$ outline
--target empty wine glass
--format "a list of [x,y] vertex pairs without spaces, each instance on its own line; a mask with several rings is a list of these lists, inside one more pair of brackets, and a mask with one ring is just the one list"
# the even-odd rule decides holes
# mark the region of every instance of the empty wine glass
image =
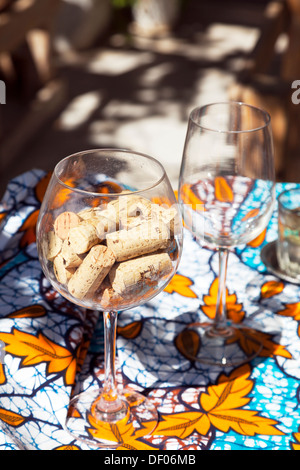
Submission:
[[149,434],[157,424],[157,413],[155,405],[143,395],[129,388],[122,390],[117,387],[115,373],[116,333],[117,316],[120,312],[140,305],[148,301],[162,291],[175,273],[180,259],[182,243],[182,225],[174,194],[165,171],[161,164],[151,157],[128,150],[112,149],[101,149],[77,153],[60,161],[55,168],[40,210],[37,226],[37,242],[40,262],[45,275],[56,290],[67,299],[82,307],[103,312],[105,345],[105,379],[102,389],[91,389],[77,395],[71,400],[66,424],[66,428],[74,437],[91,445],[112,448],[126,445],[126,439],[132,439],[136,433],[139,437]]
[[[262,346],[254,330],[231,322],[226,315],[226,276],[229,249],[252,241],[264,230],[272,214],[275,195],[273,146],[270,116],[267,112],[244,103],[234,102],[223,102],[210,104],[194,109],[190,114],[180,173],[179,198],[185,224],[197,239],[218,250],[219,254],[219,275],[215,317],[213,322],[199,323],[190,328],[195,328],[200,338],[200,350],[197,356],[190,357],[206,364],[222,366],[231,366],[250,361],[258,354]],[[249,345],[248,338],[252,347],[239,348],[237,354],[234,348],[238,345]]]

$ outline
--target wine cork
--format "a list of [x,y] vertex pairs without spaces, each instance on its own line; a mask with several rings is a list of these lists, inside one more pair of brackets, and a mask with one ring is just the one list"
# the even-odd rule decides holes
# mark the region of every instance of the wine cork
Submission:
[[101,207],[97,207],[95,208],[85,209],[78,214],[84,222],[92,224],[97,229],[98,238],[104,240],[106,235],[106,233],[110,233],[114,231],[118,230],[118,226],[114,212],[115,211],[110,211],[105,209],[101,209]]
[[179,224],[179,216],[177,211],[175,207],[171,207],[165,208],[156,204],[152,204],[152,214],[160,219],[165,223],[169,230],[170,235],[173,236],[176,232],[178,230]]
[[127,210],[120,213],[120,229],[124,229],[129,230],[129,229],[141,224],[143,220],[147,219],[151,217],[151,203],[149,200],[139,197],[133,197],[128,201]]
[[65,239],[62,245],[61,253],[65,263],[65,267],[68,268],[73,268],[77,267],[81,264],[83,260],[85,255],[78,255],[73,249],[70,243],[69,239]]
[[112,287],[115,292],[120,295],[127,294],[132,291],[139,291],[146,287],[150,287],[166,275],[172,271],[172,263],[168,253],[159,253],[144,256],[119,263],[116,264],[110,271],[108,276]]
[[165,224],[160,221],[148,219],[141,224],[128,230],[121,230],[107,235],[106,240],[107,245],[113,252],[118,262],[130,259],[162,249],[167,248],[169,241],[169,235],[168,230]]
[[70,280],[68,284],[68,288],[71,295],[76,298],[81,299],[93,294],[99,287],[115,262],[115,258],[114,255],[110,249],[103,245],[97,245],[92,247],[80,266],[77,269],[75,273]]
[[150,201],[144,198],[138,197],[136,197],[128,201],[127,212],[127,216],[130,217],[134,217],[139,216],[145,218],[151,217],[151,213],[152,205]]
[[99,243],[99,238],[95,226],[87,221],[83,221],[82,223],[75,227],[70,229],[68,238],[70,245],[74,252],[78,254],[82,254],[87,252],[95,245]]
[[109,308],[111,309],[120,307],[124,301],[124,297],[123,297],[115,292],[110,283],[108,279],[108,275],[106,277],[100,286],[100,288],[95,292],[94,301],[100,303],[103,309]]
[[105,239],[107,234],[113,232],[117,230],[117,224],[115,219],[107,217],[104,216],[99,214],[95,219],[95,226],[97,235],[99,239],[104,240]]
[[51,231],[47,233],[46,238],[46,242],[44,246],[45,254],[46,252],[46,257],[49,261],[53,261],[55,257],[59,254],[62,248],[62,244],[63,244],[62,240],[57,236],[55,232]]
[[132,194],[120,197],[116,200],[110,201],[107,206],[107,211],[114,212],[116,220],[120,221],[123,218],[130,217],[141,216],[145,218],[149,217],[151,213],[151,202],[145,198],[141,196],[133,195]]
[[165,210],[162,216],[163,220],[167,225],[170,229],[172,234],[173,234],[177,231],[180,226],[180,217],[178,212],[175,207],[171,207],[171,208]]
[[56,234],[60,239],[65,240],[68,236],[69,230],[74,227],[75,227],[79,224],[81,219],[78,215],[73,212],[62,212],[56,219],[54,223],[54,229]]
[[53,262],[53,270],[55,275],[58,282],[62,284],[67,284],[68,282],[71,278],[75,271],[75,269],[73,268],[66,268],[64,260],[61,253],[60,255],[56,256]]
[[116,221],[119,221],[120,215],[121,213],[125,213],[125,210],[127,206],[127,197],[122,197],[124,198],[120,198],[111,201],[107,204],[106,211],[113,216]]
[[139,225],[143,223],[143,219],[141,217],[137,216],[138,217],[127,217],[121,218],[120,223],[120,229],[123,230],[128,230]]
[[94,213],[94,208],[89,208],[81,211],[77,214],[80,218],[82,220],[86,220],[92,217],[93,217]]
[[92,218],[97,217],[97,214],[103,211],[105,211],[105,206],[98,206],[100,207],[96,207],[88,208],[84,209],[78,213],[78,216],[83,220],[94,219]]
[[104,217],[114,221],[117,225],[117,213],[114,205],[110,205],[108,204],[106,208],[102,210],[96,212],[97,217]]
[[82,211],[78,214],[82,220],[92,223],[96,229],[99,224],[98,230],[100,235],[99,238],[102,238],[103,233],[105,239],[105,234],[114,231],[118,230],[119,227],[116,218],[116,214],[115,210],[111,207],[110,209],[103,209],[100,207],[96,207],[98,208],[86,209]]

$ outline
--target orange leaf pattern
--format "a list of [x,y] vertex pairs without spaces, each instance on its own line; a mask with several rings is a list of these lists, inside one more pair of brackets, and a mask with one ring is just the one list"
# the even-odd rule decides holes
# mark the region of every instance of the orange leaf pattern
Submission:
[[247,337],[242,335],[243,329],[237,330],[237,337],[233,337],[232,339],[228,340],[228,343],[238,341],[242,350],[246,352],[250,355],[258,350],[258,345],[257,340],[262,344],[262,348],[259,353],[259,357],[272,357],[277,356],[284,357],[289,359],[293,358],[291,354],[284,346],[279,344],[275,342],[272,335],[262,332],[255,330],[247,329]]
[[[140,440],[140,431],[134,428],[133,424],[129,421],[127,417],[117,423],[113,424],[100,422],[91,414],[89,414],[88,419],[91,426],[93,426],[88,430],[92,436],[116,442],[119,436],[121,436],[122,444],[117,447],[117,450],[153,450],[153,447],[142,440]],[[153,427],[153,422],[150,421],[145,423],[144,427],[146,427],[150,431]]]
[[32,366],[42,363],[47,363],[47,375],[53,373],[64,372],[64,379],[67,386],[74,383],[76,368],[76,359],[73,354],[65,348],[53,342],[40,332],[37,336],[22,332],[16,329],[15,329],[10,333],[0,333],[0,340],[6,344],[5,351],[15,356],[22,358],[21,363],[21,367]]
[[256,248],[262,245],[265,239],[266,235],[266,229],[265,229],[254,239],[250,242],[249,241],[248,246],[255,248]]
[[24,232],[24,234],[21,240],[20,244],[22,248],[36,241],[36,225],[38,217],[39,211],[35,210],[32,214],[31,213],[20,228],[20,232]]
[[[209,295],[204,295],[203,300],[204,304],[200,309],[211,319],[215,319],[218,288],[219,281],[217,277],[211,285],[209,291]],[[229,319],[236,323],[240,323],[243,319],[245,314],[242,309],[243,308],[242,304],[237,303],[237,298],[236,294],[229,294],[228,289],[226,289],[226,304],[227,314]]]
[[0,385],[4,384],[5,382],[6,384],[6,378],[4,368],[2,363],[0,363]]
[[68,445],[64,446],[60,446],[52,450],[60,451],[64,451],[81,450],[80,447],[73,445]]
[[16,311],[9,315],[10,318],[23,318],[30,317],[28,318],[36,317],[40,317],[46,315],[46,309],[41,305],[31,305],[23,308],[17,311]]
[[[236,332],[236,336],[228,340],[228,344],[238,341],[242,350],[246,352],[250,355],[258,350],[258,346],[257,345],[259,340],[263,345],[261,352],[260,350],[259,356],[264,357],[268,357],[279,356],[291,359],[292,356],[285,347],[279,344],[274,341],[272,335],[254,330],[248,329],[247,332],[247,336],[243,336],[243,329],[241,329]],[[241,323],[245,315],[242,304],[237,303],[237,299],[236,294],[229,294],[226,288],[226,308],[228,318],[235,323]],[[209,291],[209,295],[203,295],[204,305],[200,308],[211,320],[215,317],[218,286],[218,278],[216,278],[211,285]],[[261,289],[262,297],[268,298],[283,290],[284,285],[281,283],[276,283],[271,281],[264,284]]]
[[261,290],[261,294],[262,298],[270,298],[274,296],[275,295],[282,293],[284,288],[284,283],[280,281],[267,281],[262,285]]
[[215,180],[215,196],[218,201],[223,202],[232,202],[234,198],[234,195],[232,189],[227,180],[223,177],[216,177]]
[[17,413],[12,412],[3,408],[0,408],[0,420],[10,425],[10,426],[17,427],[23,424],[26,420],[26,418]]
[[175,436],[184,439],[195,433],[206,436],[212,428],[225,433],[233,429],[236,433],[249,436],[253,436],[258,434],[265,435],[284,435],[281,431],[277,429],[278,421],[262,417],[256,410],[243,409],[250,401],[249,394],[253,388],[253,383],[250,378],[250,370],[246,365],[245,367],[237,369],[229,376],[221,375],[216,385],[209,386],[206,393],[200,393],[198,397],[200,408],[198,411],[192,411],[167,415],[162,415],[162,419],[154,432],[155,435]]
[[226,433],[230,428],[241,434],[252,436],[256,434],[271,435],[282,435],[283,433],[276,428],[277,421],[262,417],[255,411],[242,408],[248,404],[250,400],[247,396],[253,388],[253,382],[249,380],[250,372],[248,366],[240,369],[236,369],[229,377],[221,375],[217,385],[208,387],[207,393],[201,395],[200,402],[203,408],[206,412],[212,425]]
[[[188,450],[230,448],[300,449],[299,415],[300,343],[300,288],[268,274],[260,259],[260,248],[277,237],[277,221],[275,216],[261,235],[244,247],[238,247],[229,254],[229,280],[226,292],[226,306],[229,317],[242,328],[249,318],[262,320],[262,331],[251,330],[246,341],[242,336],[233,338],[243,351],[251,352],[256,348],[258,338],[263,345],[255,361],[238,368],[219,370],[204,366],[189,359],[201,348],[200,337],[191,329],[183,329],[202,317],[208,322],[214,319],[218,284],[214,262],[217,254],[208,247],[200,247],[186,230],[185,249],[180,270],[161,293],[145,305],[126,313],[128,320],[117,328],[118,383],[142,390],[157,407],[159,422],[153,433],[147,437],[127,419],[115,424],[100,425],[91,412],[84,427],[89,435],[122,436],[123,441],[118,450]],[[99,385],[103,379],[103,331],[101,315],[78,307],[65,299],[44,279],[35,248],[35,229],[40,206],[52,175],[36,170],[16,181],[9,190],[0,211],[0,338],[3,354],[0,358],[0,424],[2,449],[34,449],[79,450],[85,447],[81,442],[66,434],[62,426],[70,398],[77,390],[77,385]],[[235,189],[232,177],[216,178],[210,190],[217,199],[230,207]],[[186,184],[181,195],[186,204],[203,211],[205,207],[195,187]],[[104,198],[109,191],[118,192],[121,186],[111,181],[98,184],[99,198]],[[241,220],[248,221],[260,214],[246,202]],[[55,203],[58,208],[69,198],[70,190],[65,188],[56,195]],[[76,184],[72,177],[65,182],[72,188]],[[155,423],[145,422],[146,429],[150,431]],[[82,416],[74,412],[74,417],[83,420]],[[49,212],[49,223],[54,216]]]
[[140,333],[142,328],[142,322],[140,322],[136,321],[138,322],[133,322],[123,327],[117,327],[117,333],[125,338],[129,339],[133,339],[137,337]]
[[193,186],[188,184],[184,184],[181,189],[181,198],[185,205],[190,205],[193,210],[198,211],[205,211],[205,209],[204,202],[197,196],[193,190]]
[[294,438],[296,441],[297,442],[292,442],[291,444],[292,450],[300,450],[300,433],[298,432],[299,433],[294,433]]
[[284,309],[279,311],[278,314],[286,317],[290,317],[294,319],[296,321],[300,321],[300,302],[296,302],[294,303],[289,303],[285,304],[285,308]]
[[298,322],[298,334],[300,337],[300,302],[297,302],[293,303],[289,303],[285,304],[285,308],[284,309],[279,311],[278,314],[279,315],[286,317],[290,317],[294,319],[294,320]]
[[200,342],[198,334],[194,331],[189,329],[181,331],[175,339],[175,345],[182,355],[188,359],[195,357],[196,357],[200,347]]
[[171,294],[175,292],[185,297],[193,298],[197,298],[197,297],[196,293],[189,287],[193,285],[193,281],[189,278],[185,276],[181,275],[177,273],[178,274],[175,274],[170,282],[164,290],[169,293]]

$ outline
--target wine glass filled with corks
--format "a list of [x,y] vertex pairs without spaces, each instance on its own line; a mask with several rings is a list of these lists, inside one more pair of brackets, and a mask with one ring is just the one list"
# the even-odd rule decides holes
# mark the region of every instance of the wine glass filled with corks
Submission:
[[112,426],[130,426],[141,434],[150,434],[157,424],[157,408],[144,395],[129,389],[119,390],[116,384],[115,362],[117,317],[120,312],[144,304],[165,288],[177,270],[182,250],[182,224],[174,193],[163,166],[156,160],[149,156],[129,150],[111,149],[98,149],[78,153],[61,160],[55,168],[41,207],[37,227],[37,239],[39,258],[45,276],[60,294],[73,303],[82,307],[103,312],[105,348],[104,360],[105,368],[105,378],[102,388],[81,393],[72,398],[65,428],[76,438],[98,447],[115,448],[124,443],[124,435],[120,439],[120,433],[111,433]]

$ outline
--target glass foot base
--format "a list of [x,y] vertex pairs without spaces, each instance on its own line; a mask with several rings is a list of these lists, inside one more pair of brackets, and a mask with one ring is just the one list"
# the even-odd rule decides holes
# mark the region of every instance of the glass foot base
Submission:
[[158,420],[158,416],[156,408],[147,398],[135,391],[125,389],[119,392],[119,396],[114,410],[113,405],[108,412],[103,410],[102,404],[103,398],[99,389],[84,392],[76,396],[71,400],[65,427],[66,430],[73,438],[90,446],[111,449],[120,449],[131,444],[134,448],[134,442],[137,438],[150,435],[157,425]]
[[191,361],[219,367],[235,367],[249,362],[255,358],[262,350],[263,344],[260,340],[260,332],[242,325],[228,323],[220,328],[216,328],[210,323],[193,323],[179,333],[175,340],[177,347],[184,356]]

